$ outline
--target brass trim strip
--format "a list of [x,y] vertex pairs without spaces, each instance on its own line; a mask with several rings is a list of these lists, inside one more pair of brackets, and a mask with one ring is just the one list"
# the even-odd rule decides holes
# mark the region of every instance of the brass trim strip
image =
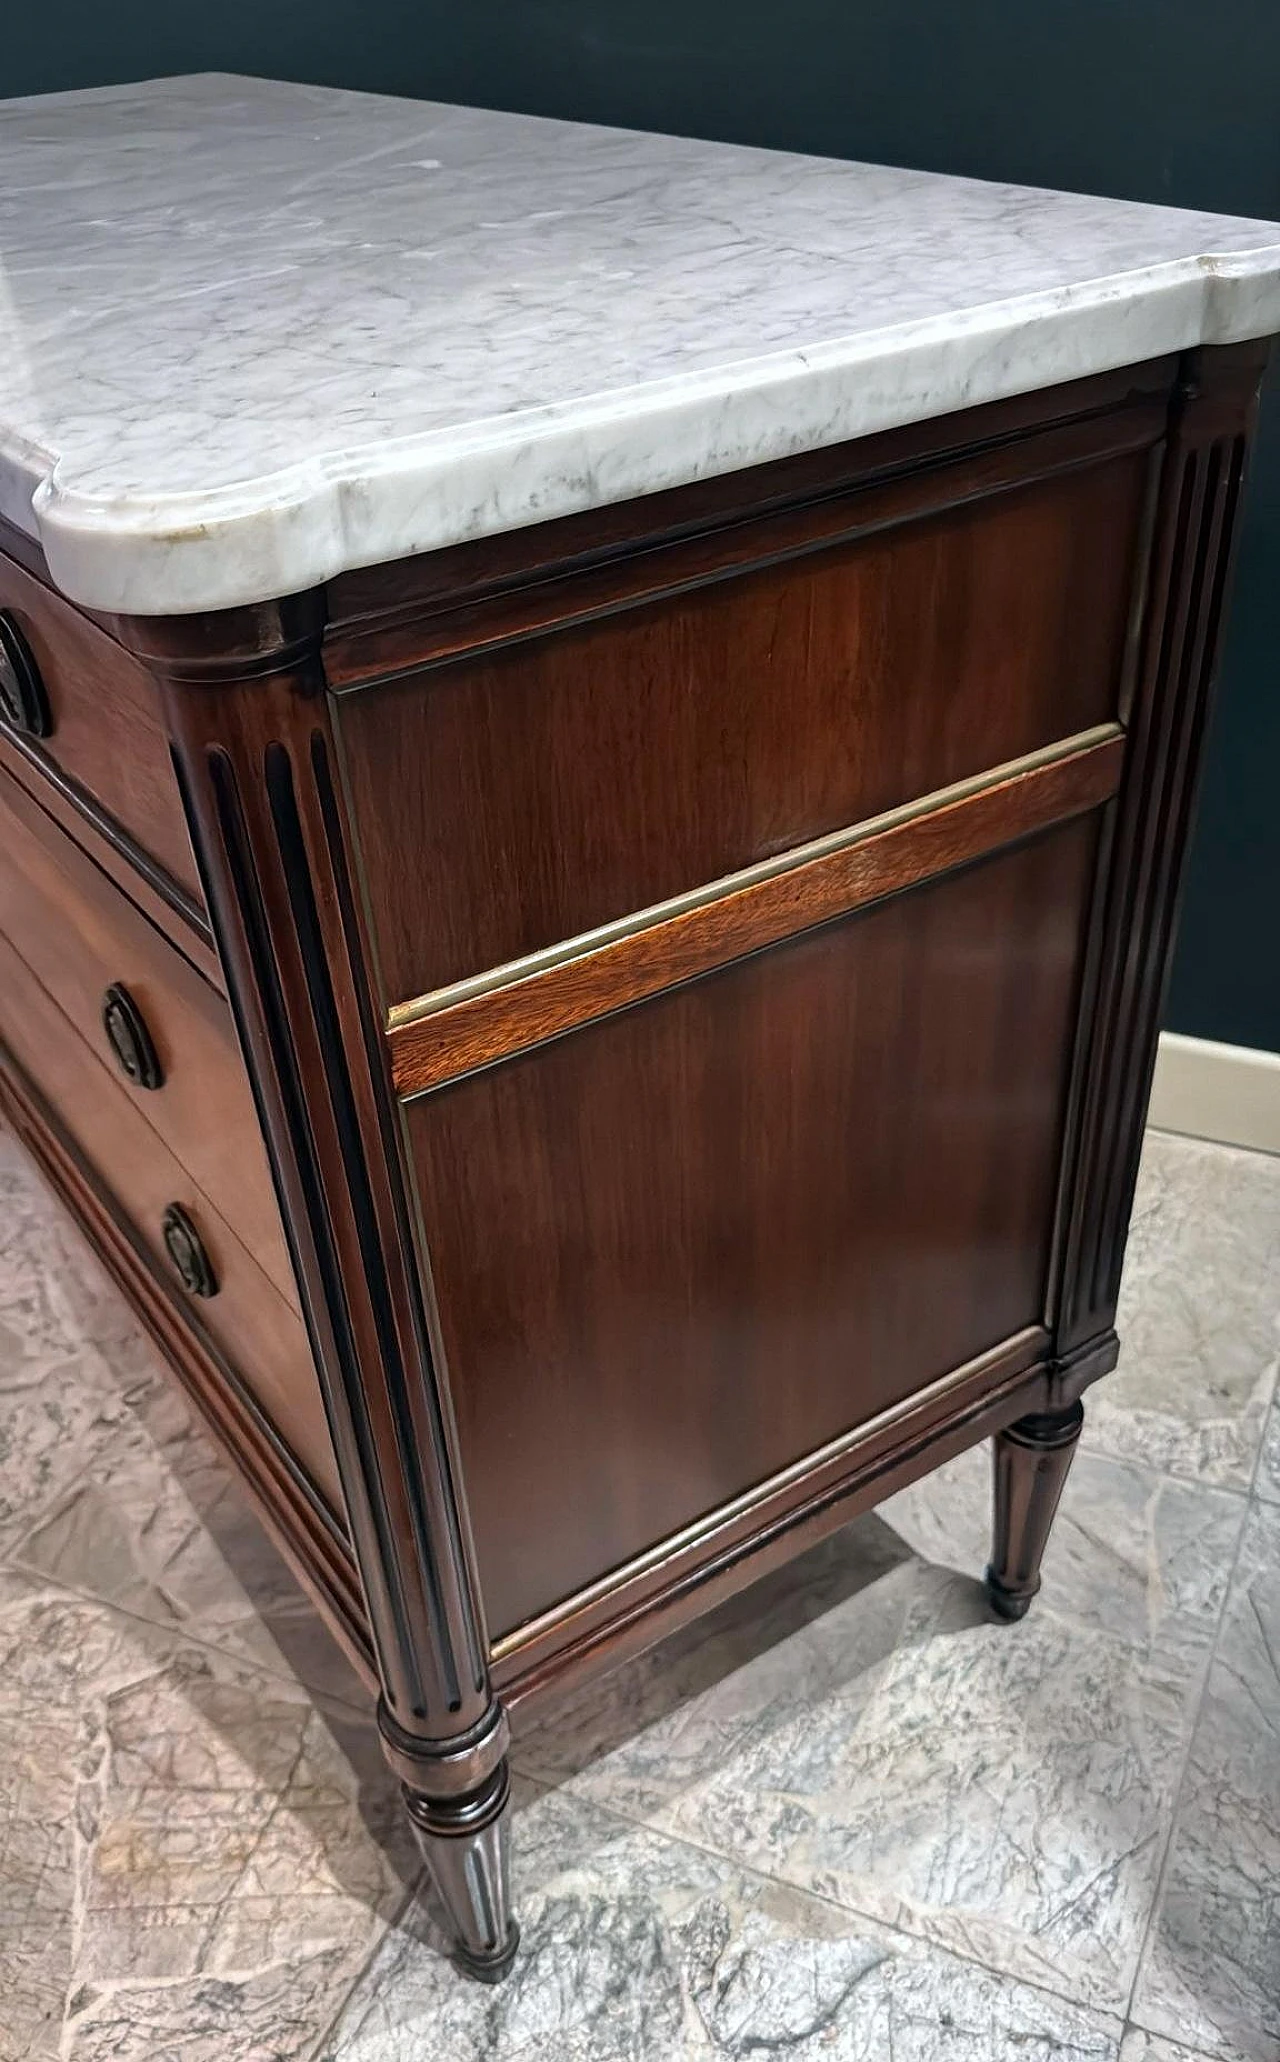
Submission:
[[1107,803],[1119,789],[1125,746],[1120,724],[1096,727],[844,831],[830,834],[683,896],[396,1009],[386,1031],[394,1087],[403,1102],[443,1087],[762,950],[948,873]]
[[1123,738],[1123,725],[1114,721],[1099,724],[868,819],[826,834],[703,885],[530,954],[392,1006],[387,1012],[386,1029],[389,1035],[441,1012],[591,956],[596,952],[810,864],[1008,782]]
[[714,1535],[718,1531],[875,1438],[915,1412],[974,1382],[986,1370],[1016,1360],[1024,1347],[1033,1366],[1036,1350],[1044,1347],[1048,1335],[1040,1324],[1032,1324],[835,1438],[695,1520],[490,1644],[490,1662],[499,1663],[546,1636],[562,1623]]

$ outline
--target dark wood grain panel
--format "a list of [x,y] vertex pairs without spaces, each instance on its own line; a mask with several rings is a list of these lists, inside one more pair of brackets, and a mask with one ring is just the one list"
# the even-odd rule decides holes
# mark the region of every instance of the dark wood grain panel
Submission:
[[392,1013],[389,1036],[393,1078],[400,1095],[417,1093],[542,1042],[754,951],[964,864],[1038,830],[1098,807],[1117,792],[1124,755],[1124,738],[1117,727],[1112,735],[1087,734],[1074,748],[1031,762],[852,831],[838,843],[803,848],[779,871],[726,884],[724,890],[650,921],[618,938],[581,946],[548,966],[440,1007]]
[[46,765],[85,794],[180,890],[179,903],[200,905],[199,882],[170,762],[167,738],[154,681],[140,661],[32,571],[0,555],[0,607],[15,621],[38,667],[54,723],[50,737],[30,744],[18,741],[36,765]]
[[1164,428],[1164,407],[1153,401],[1099,420],[1062,424],[1025,439],[1000,442],[873,483],[679,538],[653,542],[643,551],[528,582],[506,585],[482,597],[457,597],[453,606],[414,626],[417,664],[448,661],[679,594],[748,570],[774,566],[868,533],[959,510],[1084,467],[1152,449]]
[[177,1202],[196,1224],[220,1285],[214,1297],[190,1300],[191,1317],[239,1371],[248,1390],[335,1511],[342,1511],[342,1497],[317,1380],[302,1322],[117,1083],[77,1033],[7,939],[0,937],[0,1042],[58,1115],[101,1181],[117,1199],[159,1269],[171,1272],[159,1230],[166,1207]]
[[[296,1310],[297,1295],[252,1099],[227,1005],[66,836],[56,829],[26,793],[0,772],[0,838],[6,861],[0,869],[0,927],[125,1093]],[[163,1069],[163,1083],[156,1089],[137,1088],[119,1073],[101,1020],[104,992],[122,983],[142,1012]]]
[[1114,717],[1121,701],[1135,559],[1147,501],[1149,458],[1141,451],[708,586],[340,702],[337,713],[385,1000],[397,1003],[612,921]]
[[1080,947],[1097,827],[1083,819],[963,872],[751,959],[406,1107],[404,1117],[430,1251],[489,1623],[499,1635],[789,1463],[1041,1318]]
[[493,1643],[494,1676],[510,1711],[578,1682],[644,1648],[759,1577],[1029,1409],[1042,1408],[1049,1394],[1048,1335],[1042,1327],[1029,1327],[846,1436],[721,1508]]

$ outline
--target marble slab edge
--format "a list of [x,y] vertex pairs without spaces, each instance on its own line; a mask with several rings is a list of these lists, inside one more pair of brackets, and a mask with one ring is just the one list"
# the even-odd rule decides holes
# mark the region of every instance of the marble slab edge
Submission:
[[0,510],[41,542],[57,586],[81,605],[114,613],[180,615],[262,601],[317,585],[341,573],[612,504],[1203,345],[1242,342],[1280,330],[1279,242],[1240,252],[1185,257],[1087,282],[721,366],[458,427],[331,453],[225,489],[96,497],[81,494],[60,460],[26,443],[0,442]]

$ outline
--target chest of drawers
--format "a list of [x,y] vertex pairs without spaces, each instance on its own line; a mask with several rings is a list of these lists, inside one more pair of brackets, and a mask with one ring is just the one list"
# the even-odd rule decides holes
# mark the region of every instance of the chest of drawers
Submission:
[[[695,381],[680,479],[631,477],[626,412],[574,432],[618,459],[610,485],[525,480],[531,449],[493,437],[490,519],[445,521],[457,480],[425,462],[417,499],[350,490],[349,523],[399,520],[398,545],[329,548],[316,487],[308,531],[280,486],[260,536],[229,485],[175,512],[35,489],[39,524],[0,532],[0,1097],[234,1459],[273,1530],[378,1694],[382,1735],[472,1973],[501,1975],[515,1950],[504,1854],[508,1722],[692,1616],[966,1444],[995,1436],[994,1610],[1012,1619],[1028,1608],[1089,1385],[1114,1365],[1117,1290],[1170,942],[1266,329],[1280,320],[1279,255],[1233,330],[1135,298],[1127,332],[1080,366],[1059,337],[1054,372],[985,392],[967,359],[941,407],[903,402],[891,424],[827,393],[824,432],[750,433],[730,464],[698,462]],[[268,89],[274,138],[301,89]]]

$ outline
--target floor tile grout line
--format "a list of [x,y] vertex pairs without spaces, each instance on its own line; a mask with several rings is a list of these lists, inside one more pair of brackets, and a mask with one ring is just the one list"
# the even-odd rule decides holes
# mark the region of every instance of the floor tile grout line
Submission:
[[1137,2031],[1150,2031],[1132,2019],[1156,1930],[1177,1840],[1186,1781],[1242,1553],[1252,1511],[1257,1507],[1256,1489],[1269,1419],[1280,1385],[1280,1365],[1278,1361],[1263,1422],[1263,1432],[1256,1449],[1240,1526],[1223,1589],[1223,1599],[1206,1658],[1172,1796],[1168,1831],[1152,1899],[1135,1966],[1135,1974],[1124,2012],[1126,2026],[1133,2025]]
[[1154,2034],[1126,2014],[1122,2031],[1121,2044],[1130,2033],[1140,2034],[1147,2040],[1160,2040],[1176,2051],[1179,2057],[1186,2056],[1186,2062],[1221,2062],[1221,2058],[1213,2058],[1207,2051],[1190,2046],[1166,2036]]
[[[1121,2024],[1124,2008],[1104,2006],[1028,1976],[1015,1976],[984,1961],[976,1955],[916,1933],[812,1887],[770,1873],[706,1842],[659,1826],[593,1797],[575,1800],[620,1823],[662,1841],[666,1845],[687,1848],[766,1885],[812,1901],[847,1918],[858,1920],[914,1948],[923,1949],[966,1965],[1004,1984],[1016,1983],[1039,1994]],[[524,1781],[533,1783],[547,1795],[558,1795],[566,1787],[533,1776],[513,1758],[512,1768]]]
[[[513,1756],[512,1769],[521,1782],[537,1792],[534,1802],[563,1796],[566,1802],[582,1805],[630,1831],[639,1831],[669,1848],[685,1848],[765,1886],[807,1899],[844,1917],[870,1925],[909,1949],[920,1949],[960,1963],[1000,1982],[1014,1981],[1049,1998],[1121,2024],[1119,2013],[1022,1978],[1014,1978],[973,1956],[917,1935],[819,1892],[777,1877],[704,1843],[654,1825],[595,1799],[574,1799],[563,1785],[552,1783],[521,1768]],[[308,2052],[303,2062],[326,2062],[326,2047],[374,1959],[417,1895],[411,1891],[349,1988],[316,2044]],[[539,2036],[506,2051],[512,2062],[517,2062]],[[512,1827],[513,1842],[518,1835],[519,1812]],[[341,2062],[341,2050],[332,2049],[332,2062]],[[430,1874],[424,1867],[423,1880]]]
[[[184,1645],[193,1646],[235,1665],[300,1689],[322,1716],[327,1709],[337,1710],[345,1716],[373,1723],[373,1701],[354,1703],[337,1694],[320,1689],[284,1664],[273,1664],[250,1654],[240,1653],[189,1630],[185,1624],[154,1617],[13,1557],[0,1556],[0,1570],[15,1574],[29,1582],[41,1584],[79,1602],[88,1604],[155,1632],[164,1633]],[[317,1612],[316,1623],[331,1638]],[[266,1623],[255,1615],[256,1623]]]
[[[20,1536],[16,1546],[6,1549],[0,1545],[0,1565],[11,1564],[15,1561],[16,1553],[29,1537],[49,1521],[61,1504],[69,1500],[82,1489],[104,1456],[99,1453],[85,1463],[83,1468],[51,1494],[48,1500],[40,1503],[33,1513],[24,1515]],[[126,1428],[123,1424],[111,1427],[111,1436]]]
[[1245,1145],[1239,1142],[1209,1138],[1196,1133],[1176,1131],[1165,1125],[1157,1124],[1148,1120],[1144,1127],[1144,1132],[1154,1132],[1164,1139],[1192,1146],[1197,1146],[1232,1155],[1244,1155],[1260,1161],[1276,1161],[1280,1157],[1275,1148]]
[[[1236,1496],[1248,1502],[1257,1497],[1256,1485],[1272,1413],[1280,1399],[1280,1350],[1266,1364],[1269,1381],[1262,1409],[1259,1435],[1250,1464],[1247,1481],[1242,1484],[1205,1481],[1202,1476],[1161,1467],[1136,1456],[1116,1453],[1094,1444],[1090,1436],[1090,1421],[1087,1408],[1087,1390],[1085,1429],[1079,1448],[1080,1455],[1108,1461],[1116,1465],[1137,1467],[1176,1485],[1204,1489],[1215,1493]],[[1105,1394],[1105,1383],[1110,1378],[1104,1378],[1099,1392]],[[1121,1365],[1123,1361],[1123,1341],[1121,1341]]]
[[[1246,1502],[1253,1492],[1247,1484],[1213,1482],[1191,1474],[1158,1467],[1134,1455],[1112,1452],[1082,1439],[1078,1449],[1078,1458],[1100,1460],[1115,1466],[1139,1469],[1162,1482],[1181,1488],[1197,1489],[1213,1495],[1226,1495]],[[1086,1408],[1089,1393],[1085,1391]]]
[[382,1950],[388,1938],[399,1926],[418,1898],[426,1876],[426,1869],[423,1865],[378,1932],[311,2046],[306,2051],[300,2062],[320,2062],[328,2043],[337,2030],[357,1990]]

